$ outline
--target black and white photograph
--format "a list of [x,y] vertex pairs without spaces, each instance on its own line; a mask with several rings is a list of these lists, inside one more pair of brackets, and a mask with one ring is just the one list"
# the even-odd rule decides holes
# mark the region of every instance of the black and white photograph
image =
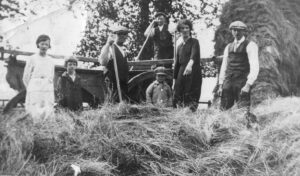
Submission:
[[300,91],[300,0],[0,0],[0,176],[300,176]]

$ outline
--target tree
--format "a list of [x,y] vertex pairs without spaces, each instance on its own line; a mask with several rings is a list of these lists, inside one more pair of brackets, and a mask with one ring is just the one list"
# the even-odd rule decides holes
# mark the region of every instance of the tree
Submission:
[[[136,57],[145,39],[143,34],[150,22],[150,19],[154,17],[154,12],[164,12],[170,15],[171,19],[176,23],[178,19],[187,18],[195,21],[204,18],[210,19],[215,18],[220,3],[218,0],[214,3],[209,2],[209,0],[202,0],[187,2],[184,0],[178,0],[176,1],[168,0],[112,0],[108,1],[100,0],[93,0],[89,1],[85,1],[86,7],[89,13],[90,13],[88,19],[84,37],[81,41],[78,48],[77,54],[83,56],[96,58],[100,55],[100,51],[106,40],[109,30],[109,26],[115,23],[121,24],[131,29],[128,42],[125,45],[130,58]],[[152,48],[144,51],[144,57],[149,56]],[[210,16],[204,16],[210,13]]]
[[23,13],[21,9],[20,8],[20,4],[18,0],[1,0],[0,3],[0,20],[2,20],[9,17],[19,14],[23,15]]

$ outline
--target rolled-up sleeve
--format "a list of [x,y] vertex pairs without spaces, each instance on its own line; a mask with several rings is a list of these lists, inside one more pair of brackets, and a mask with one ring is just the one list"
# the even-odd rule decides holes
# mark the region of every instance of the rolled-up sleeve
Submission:
[[219,84],[223,84],[225,77],[225,73],[227,68],[228,56],[228,44],[225,48],[223,56],[223,58],[220,71],[219,78]]
[[104,45],[101,51],[101,53],[99,59],[99,63],[103,66],[107,66],[108,61],[111,59],[112,55],[111,53],[112,53],[111,47],[108,45]]
[[256,43],[252,42],[250,42],[247,47],[246,49],[247,51],[249,62],[250,67],[250,71],[247,78],[247,84],[252,85],[255,81],[256,80],[259,73],[259,64],[258,51],[258,47]]

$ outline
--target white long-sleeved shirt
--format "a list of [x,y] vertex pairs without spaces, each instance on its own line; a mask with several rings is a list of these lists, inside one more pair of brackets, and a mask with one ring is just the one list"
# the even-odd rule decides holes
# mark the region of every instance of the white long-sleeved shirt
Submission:
[[[100,56],[99,61],[101,65],[106,66],[109,60],[112,59],[112,50],[110,46],[106,45],[102,48]],[[124,58],[125,56],[125,52],[123,48],[123,47],[116,44],[117,47],[120,51],[123,56]],[[104,53],[108,51],[105,48],[105,47],[109,47],[108,52],[109,53]],[[107,55],[109,57],[104,57]]]
[[[250,41],[246,48],[246,51],[248,55],[249,63],[250,67],[250,71],[247,77],[247,84],[252,85],[255,81],[257,78],[259,71],[258,51],[258,47],[257,44],[251,41]],[[223,84],[223,83],[225,79],[225,73],[227,68],[228,60],[228,51],[229,45],[227,45],[224,51],[223,59],[220,72],[219,80],[219,84]],[[239,41],[235,40],[234,42],[236,43],[235,48],[238,48],[241,43],[245,41],[245,37],[242,37]]]

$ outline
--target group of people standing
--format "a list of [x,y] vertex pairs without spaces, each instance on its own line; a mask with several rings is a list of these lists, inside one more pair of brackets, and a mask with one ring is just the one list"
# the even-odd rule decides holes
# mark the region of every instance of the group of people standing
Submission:
[[[198,40],[192,37],[191,35],[193,27],[191,21],[185,19],[178,21],[177,29],[181,34],[181,42],[176,46],[177,48],[175,58],[173,77],[173,93],[170,93],[170,89],[162,77],[166,77],[162,70],[165,68],[172,68],[168,65],[160,65],[164,68],[158,68],[158,72],[156,77],[156,81],[150,85],[146,92],[147,102],[168,106],[178,107],[181,106],[188,106],[193,112],[197,109],[200,96],[202,82],[202,78],[200,62],[200,46]],[[110,93],[115,96],[114,100],[118,101],[117,93],[116,72],[113,65],[113,57],[116,58],[122,96],[126,99],[128,91],[127,87],[128,69],[127,60],[126,60],[122,46],[124,39],[129,31],[126,27],[119,27],[112,30],[115,35],[115,38],[111,37],[107,40],[107,44],[102,49],[100,57],[100,64],[105,67],[106,82]],[[154,44],[154,60],[169,59],[173,58],[174,49],[171,34],[168,30],[167,15],[163,13],[157,13],[155,16],[155,20],[149,25],[144,34],[148,37],[152,37]],[[154,88],[155,87],[166,87],[165,93],[163,89]],[[149,95],[160,97],[162,98],[154,98]],[[159,94],[164,94],[169,96],[162,96]],[[170,104],[170,98],[174,100]]]
[[[145,36],[153,38],[154,44],[154,60],[175,58],[172,89],[166,82],[167,75],[165,71],[168,68],[172,68],[168,65],[162,65],[155,69],[156,79],[148,88],[146,92],[147,102],[157,105],[179,107],[189,107],[192,111],[196,111],[201,92],[202,78],[202,71],[200,63],[200,48],[199,41],[191,36],[193,28],[192,22],[186,19],[180,20],[177,25],[177,30],[181,35],[178,43],[175,47],[175,53],[171,34],[168,30],[168,22],[167,15],[163,13],[157,13],[154,20],[145,31]],[[248,27],[242,21],[234,21],[229,28],[234,38],[234,42],[228,44],[225,50],[219,78],[220,88],[218,92],[221,97],[221,109],[229,109],[236,102],[241,102],[245,106],[250,106],[250,93],[251,87],[256,79],[259,71],[258,58],[258,47],[254,42],[247,39],[245,33]],[[36,44],[39,49],[39,53],[35,54],[31,58],[26,64],[23,80],[27,89],[26,106],[27,111],[41,114],[41,112],[50,113],[54,103],[54,88],[53,84],[54,72],[54,65],[50,58],[46,53],[50,47],[50,38],[45,35],[41,35],[37,40]],[[103,47],[100,54],[99,61],[103,68],[109,101],[119,102],[120,98],[128,100],[128,76],[129,70],[126,55],[124,51],[123,46],[129,32],[128,28],[121,26],[112,29],[112,35],[108,37],[107,42]],[[72,94],[78,94],[80,91],[80,78],[76,73],[77,62],[76,58],[72,57],[65,61],[67,70],[59,80],[58,87],[60,100],[59,104],[64,107],[71,107],[70,110],[77,110],[81,109],[82,103],[82,96],[74,100]],[[118,96],[118,89],[120,90],[121,96]]]

